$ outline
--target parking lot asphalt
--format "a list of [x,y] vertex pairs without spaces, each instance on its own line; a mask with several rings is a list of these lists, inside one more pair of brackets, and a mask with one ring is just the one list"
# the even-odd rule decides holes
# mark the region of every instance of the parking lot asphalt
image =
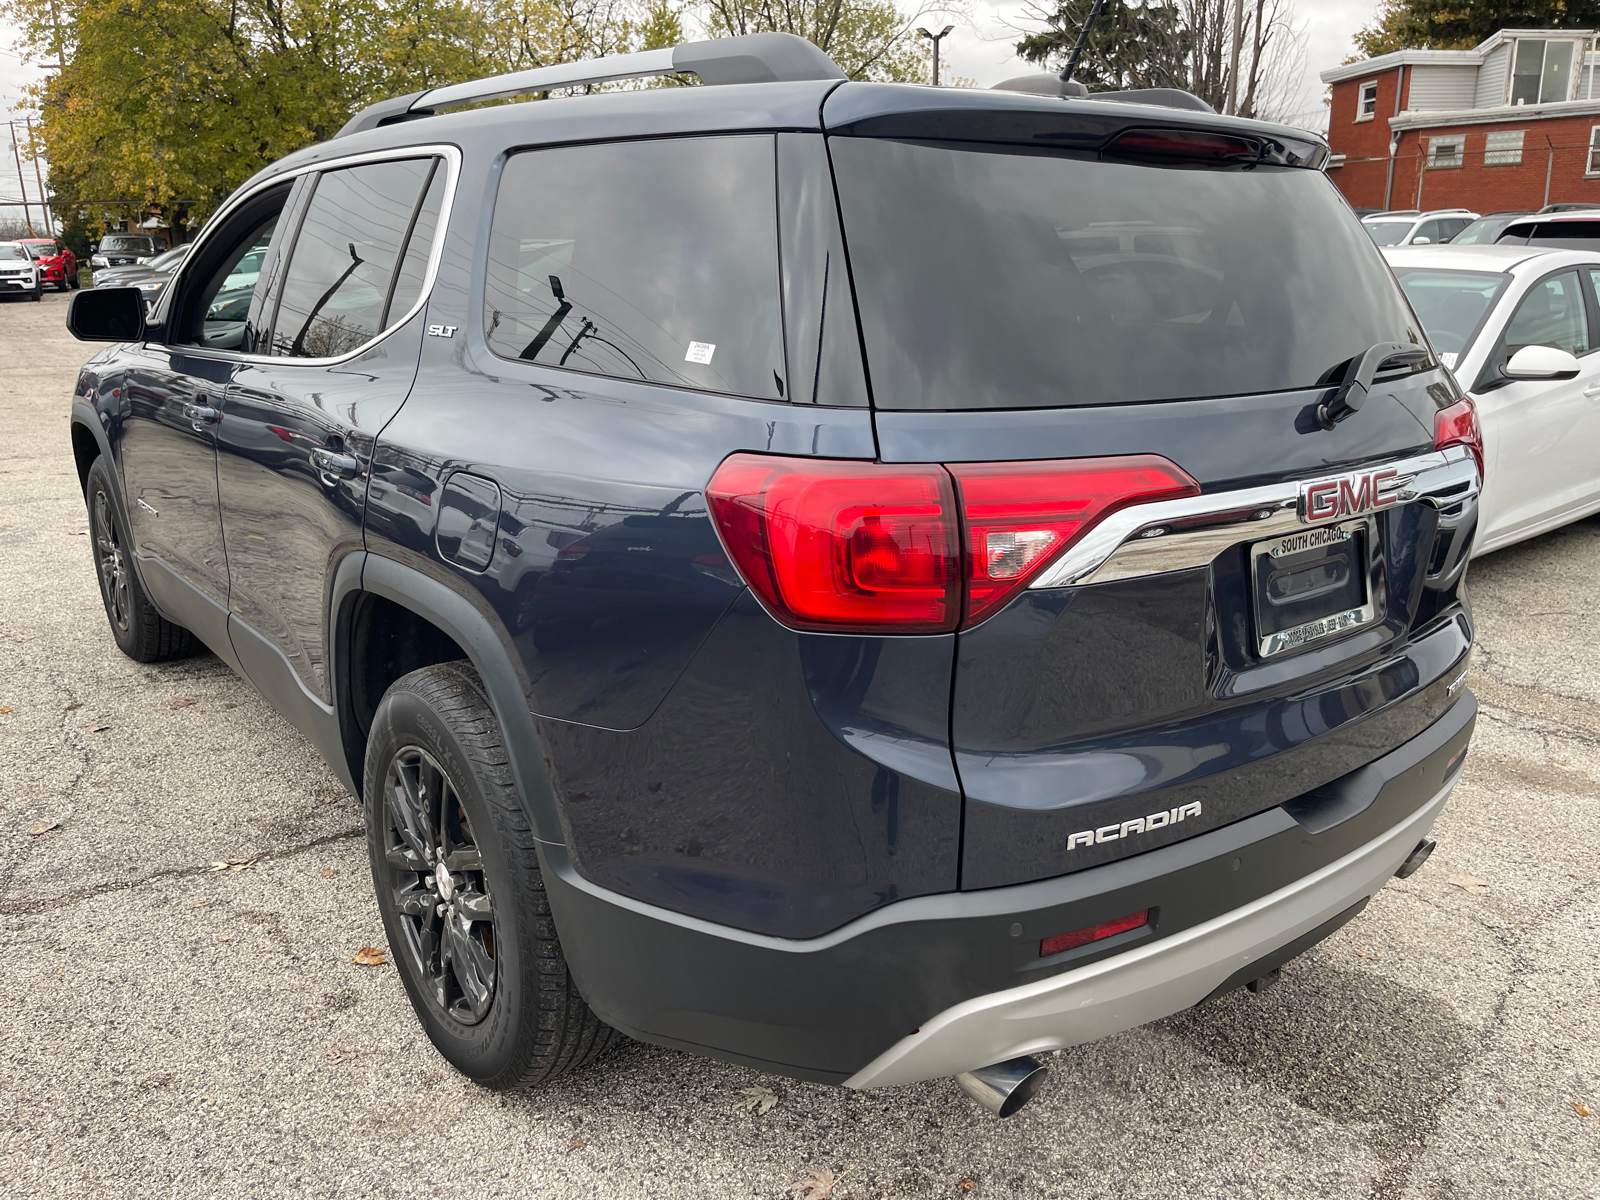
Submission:
[[177,1197],[242,1196],[783,1198],[810,1170],[841,1175],[832,1197],[1337,1197],[1430,1200],[1600,1197],[1600,526],[1595,518],[1491,557],[1470,569],[1481,643],[1471,683],[1483,707],[1464,778],[1436,829],[1440,850],[1413,879],[1391,882],[1359,919],[1285,969],[1282,983],[1258,997],[1242,992],[1143,1029],[1055,1055],[1042,1097],[1004,1124],[982,1113],[945,1080],[863,1094],[800,1083],[627,1042],[582,1075],[525,1095],[488,1094],[454,1074],[418,1030],[393,967],[356,965],[354,951],[384,942],[360,835],[360,810],[306,743],[213,656],[143,667],[115,650],[97,592],[68,435],[69,393],[88,348],[64,333],[65,296],[0,304],[0,1197]]

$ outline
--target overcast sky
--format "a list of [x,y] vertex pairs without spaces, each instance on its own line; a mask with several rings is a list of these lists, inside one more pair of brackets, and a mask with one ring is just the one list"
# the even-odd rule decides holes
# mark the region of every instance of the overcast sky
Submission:
[[[1352,35],[1373,17],[1378,0],[1293,0],[1296,24],[1303,30],[1306,63],[1294,123],[1324,129],[1323,88],[1316,74],[1339,63],[1353,51]],[[1022,0],[975,0],[971,25],[958,22],[956,30],[942,43],[943,71],[987,86],[1033,69],[1015,58],[1016,26],[1033,27],[1024,21]],[[19,57],[13,45],[15,29],[0,22],[0,109],[8,119],[21,114],[12,112],[21,102],[23,88],[41,73],[35,64]],[[9,129],[0,124],[0,198],[15,199],[18,174],[11,157]],[[943,22],[933,16],[925,23],[936,30]],[[29,178],[29,196],[37,190]]]

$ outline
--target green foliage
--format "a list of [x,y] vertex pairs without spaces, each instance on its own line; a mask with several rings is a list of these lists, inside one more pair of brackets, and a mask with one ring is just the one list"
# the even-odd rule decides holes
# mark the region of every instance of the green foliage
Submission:
[[1448,49],[1472,48],[1502,28],[1541,29],[1592,29],[1600,27],[1600,0],[1385,0],[1374,23],[1358,32],[1354,41],[1363,57],[1373,57],[1396,50],[1411,48]]
[[[1104,6],[1073,76],[1092,91],[1158,87],[1188,87],[1188,59],[1192,39],[1177,6],[1170,3],[1128,3],[1124,0],[1112,0]],[[1023,60],[1058,70],[1065,66],[1092,5],[1092,0],[1065,0],[1045,16],[1046,30],[1025,35],[1017,44],[1017,53]]]

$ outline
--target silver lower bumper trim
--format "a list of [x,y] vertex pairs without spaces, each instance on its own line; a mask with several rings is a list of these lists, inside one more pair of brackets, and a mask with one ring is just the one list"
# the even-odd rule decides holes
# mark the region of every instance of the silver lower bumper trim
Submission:
[[1380,889],[1430,829],[1460,775],[1456,775],[1428,803],[1392,829],[1318,871],[1242,907],[1149,945],[1032,983],[978,997],[949,1008],[901,1040],[846,1081],[845,1086],[861,1090],[950,1076],[994,1063],[1088,1042],[1160,1019],[1200,1002],[1236,971],[1314,929]]

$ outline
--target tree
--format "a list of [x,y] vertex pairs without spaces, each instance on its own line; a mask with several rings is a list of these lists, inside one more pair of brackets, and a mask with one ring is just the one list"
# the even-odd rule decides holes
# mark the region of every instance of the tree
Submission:
[[952,0],[952,4],[924,5],[907,16],[892,0],[705,0],[705,24],[711,37],[761,32],[789,32],[807,38],[827,53],[853,79],[926,81],[929,72],[930,50],[913,32],[917,22],[932,13],[961,12],[964,0]]
[[[1123,0],[1109,0],[1092,32],[1075,76],[1093,90],[1150,87],[1176,87],[1194,93],[1220,111],[1234,111],[1247,116],[1287,118],[1297,92],[1296,67],[1304,51],[1292,20],[1291,0],[1147,0],[1136,4]],[[1053,10],[1030,4],[1025,15],[1046,25],[1043,31],[1026,34],[1016,47],[1024,59],[1057,69],[1065,65],[1093,0],[1058,0]],[[1234,54],[1233,40],[1236,17],[1241,41],[1238,53]]]
[[1545,29],[1593,29],[1600,25],[1600,0],[1385,0],[1374,23],[1357,33],[1355,43],[1365,58],[1407,48],[1450,49],[1472,48],[1502,28]]

